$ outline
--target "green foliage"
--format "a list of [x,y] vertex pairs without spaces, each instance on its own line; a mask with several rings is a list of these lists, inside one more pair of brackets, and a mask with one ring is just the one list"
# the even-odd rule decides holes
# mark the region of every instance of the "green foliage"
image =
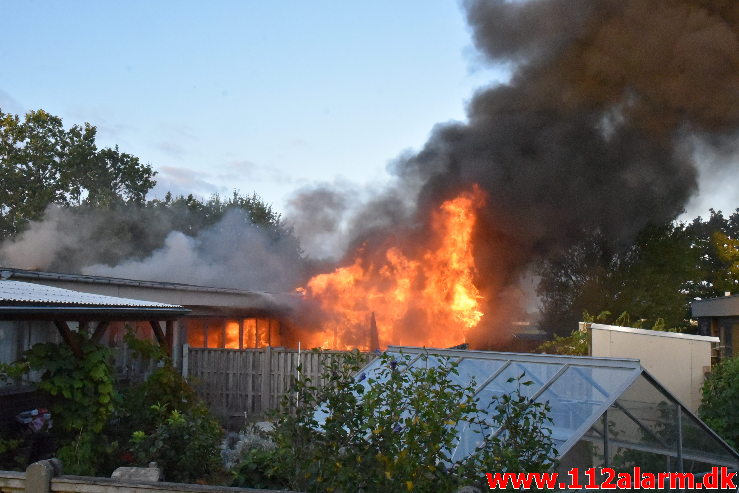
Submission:
[[4,436],[0,433],[0,470],[20,470],[25,467],[24,458],[19,450],[23,442],[23,440],[19,438]]
[[[597,232],[590,235],[556,258],[550,259],[540,266],[541,281],[538,288],[543,301],[541,326],[550,333],[565,334],[572,330],[584,309],[599,313],[607,310],[620,315],[614,323],[621,325],[640,326],[668,330],[689,331],[690,327],[689,303],[696,296],[716,295],[716,285],[710,278],[722,268],[720,263],[706,260],[716,256],[710,238],[721,221],[714,217],[710,226],[698,219],[690,225],[672,223],[644,228],[632,243],[624,245],[616,244]],[[739,212],[731,218],[739,219]]]
[[170,362],[170,358],[160,344],[152,342],[153,341],[138,338],[132,328],[127,325],[126,328],[126,333],[123,338],[126,345],[131,351],[133,356],[156,362]]
[[[499,434],[490,437],[490,417],[481,411],[474,396],[475,382],[459,384],[457,363],[447,358],[434,359],[422,354],[421,365],[409,366],[410,357],[383,355],[378,369],[370,375],[353,376],[361,365],[356,354],[345,360],[337,359],[327,365],[319,387],[306,378],[299,381],[284,402],[285,412],[277,415],[273,430],[269,434],[276,448],[247,458],[237,470],[237,484],[250,487],[249,479],[301,491],[450,491],[462,484],[481,484],[483,472],[495,470],[517,471],[522,467],[535,471],[549,468],[555,451],[546,426],[549,422],[545,404],[531,403],[520,393],[520,385],[531,384],[519,379],[519,391],[493,402],[493,425],[504,427]],[[466,425],[480,432],[480,449],[468,459],[454,465],[451,457],[456,445],[457,428]]]
[[588,355],[588,342],[587,333],[575,330],[568,336],[554,336],[553,340],[542,343],[535,351],[539,353],[556,354],[577,355]]
[[191,483],[205,478],[220,469],[220,456],[218,446],[222,432],[220,425],[209,416],[196,413],[186,414],[177,410],[169,410],[166,405],[152,406],[157,416],[154,432],[148,433],[139,430],[132,434],[132,451],[138,465],[144,466],[151,461],[156,461],[163,471],[168,481]]
[[77,434],[84,429],[94,433],[99,433],[113,410],[113,403],[115,392],[109,361],[112,355],[110,348],[93,342],[82,333],[71,333],[81,348],[82,358],[77,358],[67,344],[50,343],[36,344],[25,353],[24,358],[30,369],[43,371],[38,388],[50,395],[52,404],[50,408],[54,416],[55,426],[67,433]]
[[37,344],[26,352],[23,360],[1,370],[15,377],[19,371],[38,370],[43,372],[38,388],[48,394],[55,425],[53,431],[60,446],[56,456],[63,461],[66,471],[72,474],[107,476],[122,463],[133,462],[144,466],[153,460],[159,462],[169,479],[177,481],[195,481],[218,469],[219,461],[218,444],[222,429],[191,387],[171,365],[160,347],[147,341],[137,340],[130,332],[125,339],[137,354],[164,363],[141,384],[115,389],[111,369],[111,350],[90,340],[86,332],[71,334],[82,350],[82,357],[77,358],[66,344]]
[[22,371],[38,370],[43,372],[37,387],[48,395],[55,426],[55,433],[62,444],[56,455],[65,461],[66,470],[73,474],[93,474],[104,456],[111,448],[104,438],[99,437],[113,410],[116,393],[110,367],[111,350],[105,346],[92,342],[84,332],[70,334],[81,349],[82,357],[77,358],[68,345],[51,343],[37,344],[25,352],[23,359],[14,366]]
[[284,487],[286,482],[279,477],[275,463],[277,453],[274,448],[252,447],[241,454],[238,466],[234,472],[234,478],[231,486],[270,489],[279,489]]
[[49,204],[107,206],[117,202],[143,203],[147,192],[154,186],[154,172],[150,166],[141,164],[137,157],[109,148],[98,150],[95,142],[96,128],[90,124],[76,125],[67,130],[63,127],[61,119],[42,110],[28,112],[23,118],[0,111],[0,215],[0,234],[7,236],[17,233],[28,221],[39,219]]
[[[556,451],[551,436],[551,431],[544,426],[553,423],[549,417],[550,408],[547,403],[530,402],[522,391],[522,387],[530,386],[533,382],[525,379],[523,374],[515,378],[508,378],[507,383],[516,383],[517,391],[507,394],[502,394],[497,401],[492,403],[493,408],[491,412],[492,429],[503,430],[487,439],[487,444],[479,449],[478,453],[464,463],[463,467],[467,469],[467,477],[471,480],[480,475],[480,471],[509,472],[546,472],[551,468]],[[489,430],[488,424],[478,419],[478,423],[485,423],[481,433]]]
[[703,392],[701,405],[699,411],[701,418],[728,443],[735,449],[739,447],[739,397],[739,356],[724,361],[713,367],[703,386]]

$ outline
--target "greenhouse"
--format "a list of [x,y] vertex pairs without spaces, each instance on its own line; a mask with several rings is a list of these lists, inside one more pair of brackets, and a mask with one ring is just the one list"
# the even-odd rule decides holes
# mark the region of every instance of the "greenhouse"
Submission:
[[[739,469],[739,455],[647,373],[638,360],[588,357],[458,350],[443,350],[390,346],[387,353],[410,358],[408,366],[437,365],[445,356],[458,362],[458,373],[452,377],[464,386],[473,380],[482,410],[498,396],[516,391],[516,378],[523,374],[531,384],[519,388],[530,400],[549,403],[552,437],[558,451],[558,470],[566,471],[573,467],[611,467],[617,470],[630,470],[636,465],[646,472],[708,472],[713,466],[725,466],[734,470]],[[480,432],[458,424],[457,444],[452,456],[454,461],[459,461],[473,452],[480,442]],[[367,365],[359,374],[380,375],[381,358],[377,358]],[[497,430],[491,427],[484,432],[494,434]]]

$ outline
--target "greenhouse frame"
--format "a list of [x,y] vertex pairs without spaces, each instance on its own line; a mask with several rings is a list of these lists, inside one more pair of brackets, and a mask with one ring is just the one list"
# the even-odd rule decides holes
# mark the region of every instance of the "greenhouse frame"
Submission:
[[[706,473],[716,466],[739,470],[739,454],[655,380],[641,365],[639,360],[538,354],[529,354],[390,346],[386,353],[409,359],[406,367],[439,365],[445,357],[458,363],[458,375],[451,375],[456,384],[467,385],[474,380],[480,408],[484,409],[501,394],[515,392],[517,388],[533,402],[549,402],[551,436],[559,453],[556,459],[560,472],[571,468],[610,467],[618,471],[627,471],[638,465],[644,472],[679,472]],[[452,461],[460,461],[473,452],[481,442],[480,432],[464,424],[458,424],[456,449],[452,452]],[[377,378],[382,360],[378,357],[357,373]],[[521,375],[532,384],[519,387],[517,379]],[[499,431],[491,427],[486,433],[494,434]]]

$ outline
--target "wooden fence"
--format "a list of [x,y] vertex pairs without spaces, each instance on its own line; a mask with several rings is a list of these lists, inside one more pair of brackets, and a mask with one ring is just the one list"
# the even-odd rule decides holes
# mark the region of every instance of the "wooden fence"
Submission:
[[[319,383],[322,369],[328,360],[341,356],[345,352],[337,351],[325,351],[317,352],[268,347],[264,348],[237,350],[233,349],[193,348],[186,345],[183,347],[182,366],[182,374],[191,381],[199,394],[209,406],[212,412],[223,417],[241,417],[248,418],[264,416],[265,412],[278,408],[282,398],[289,390],[293,381],[297,376],[297,364],[302,364],[301,378],[309,377],[314,382]],[[376,356],[372,353],[362,353],[368,362]]]

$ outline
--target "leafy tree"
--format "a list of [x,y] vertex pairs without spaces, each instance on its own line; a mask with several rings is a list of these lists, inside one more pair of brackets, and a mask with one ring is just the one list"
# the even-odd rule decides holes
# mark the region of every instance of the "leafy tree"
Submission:
[[620,315],[617,323],[629,325],[632,320],[640,320],[643,327],[689,329],[689,303],[692,299],[690,287],[705,275],[701,263],[701,250],[696,244],[694,231],[682,224],[669,223],[661,226],[650,226],[639,234],[633,244],[619,248],[613,245],[600,235],[594,234],[571,248],[561,256],[542,265],[539,292],[543,300],[542,327],[551,333],[567,334],[575,327],[585,309],[596,313],[607,311]]
[[538,347],[536,352],[542,353],[553,354],[579,355],[583,356],[588,354],[588,348],[587,333],[575,330],[568,336],[554,336],[554,339],[543,343]]
[[721,211],[710,209],[710,215],[707,219],[697,218],[691,223],[686,228],[692,239],[694,248],[698,254],[699,275],[688,283],[687,289],[690,299],[697,297],[706,298],[721,296],[725,291],[734,292],[739,289],[739,268],[737,263],[739,247],[739,208],[726,218]]
[[141,164],[136,157],[119,151],[117,147],[98,150],[95,142],[96,128],[88,123],[73,126],[68,130],[64,128],[61,119],[42,110],[28,112],[23,118],[0,111],[0,234],[7,237],[16,233],[30,220],[39,219],[49,204],[74,205],[86,204],[95,206],[108,205],[118,202],[143,203],[147,192],[154,186],[154,172],[150,166]]

